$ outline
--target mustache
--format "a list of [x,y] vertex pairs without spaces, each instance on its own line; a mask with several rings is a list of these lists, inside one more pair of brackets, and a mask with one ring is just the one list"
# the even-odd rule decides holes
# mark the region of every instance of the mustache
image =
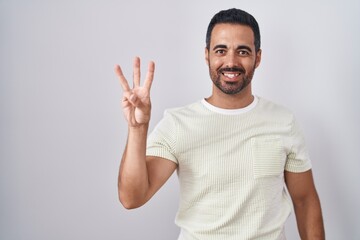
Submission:
[[245,73],[245,69],[240,67],[233,67],[229,68],[231,67],[225,67],[227,68],[223,68],[219,69],[219,72],[239,72],[243,74]]

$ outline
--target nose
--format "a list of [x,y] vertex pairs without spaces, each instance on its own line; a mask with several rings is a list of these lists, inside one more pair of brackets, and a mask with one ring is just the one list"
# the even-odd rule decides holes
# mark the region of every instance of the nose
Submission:
[[234,67],[238,67],[239,65],[238,59],[234,51],[229,51],[226,57],[226,59],[225,66],[229,68]]

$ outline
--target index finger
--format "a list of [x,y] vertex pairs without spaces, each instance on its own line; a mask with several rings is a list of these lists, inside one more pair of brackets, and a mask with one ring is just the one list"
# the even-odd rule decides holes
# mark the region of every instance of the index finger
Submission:
[[150,62],[149,62],[148,66],[148,70],[144,84],[144,87],[149,90],[150,90],[153,80],[154,76],[155,67],[155,63],[152,61]]
[[120,83],[124,91],[129,91],[130,89],[129,85],[124,75],[123,74],[123,73],[120,66],[119,65],[115,65],[115,69],[114,67],[115,72],[118,77],[120,81]]

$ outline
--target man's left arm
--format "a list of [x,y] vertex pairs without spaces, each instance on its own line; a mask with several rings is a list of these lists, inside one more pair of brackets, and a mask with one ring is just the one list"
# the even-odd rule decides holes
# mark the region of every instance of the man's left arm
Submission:
[[325,240],[325,234],[322,215],[319,197],[318,196],[313,179],[312,172],[313,171],[309,170],[301,173],[296,173],[285,171],[285,182],[293,202],[296,218],[299,233],[302,240]]

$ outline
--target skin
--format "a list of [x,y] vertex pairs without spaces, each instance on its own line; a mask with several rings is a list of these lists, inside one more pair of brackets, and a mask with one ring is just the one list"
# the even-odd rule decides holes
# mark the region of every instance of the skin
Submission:
[[320,201],[315,187],[311,170],[301,173],[293,173],[285,171],[284,174],[285,178],[285,182],[293,202],[297,223],[299,233],[302,240],[321,240],[325,239],[325,233],[322,216]]
[[[236,24],[217,24],[213,29],[209,49],[205,48],[205,60],[209,67],[210,76],[213,82],[213,88],[212,95],[206,100],[211,104],[220,108],[231,109],[244,108],[254,100],[251,89],[251,81],[255,70],[259,65],[261,61],[261,49],[257,53],[255,50],[254,39],[253,33],[251,28],[247,26]],[[222,71],[227,68],[243,69],[241,71]],[[229,74],[240,74],[233,78],[226,77]],[[236,92],[230,94],[225,91],[230,90],[227,92]]]
[[[175,171],[177,166],[174,162],[157,157],[146,156],[146,142],[151,112],[150,90],[154,76],[155,64],[150,62],[143,86],[140,85],[140,60],[137,56],[134,61],[133,88],[130,87],[119,65],[114,66],[124,92],[122,102],[122,106],[128,125],[128,138],[127,143],[120,166],[118,184],[119,199],[125,208],[130,209],[139,207],[146,203],[161,187]],[[212,31],[211,40],[209,49],[205,49],[205,58],[213,84],[212,93],[206,100],[211,104],[220,108],[231,109],[243,108],[251,104],[254,99],[251,88],[251,81],[255,70],[261,62],[261,50],[255,51],[253,32],[250,27],[237,24],[217,24]],[[325,239],[320,203],[314,183],[311,170],[299,173],[284,172],[285,182],[293,202],[300,236],[302,240],[311,239]]]
[[143,86],[140,85],[140,58],[135,57],[133,67],[133,88],[130,88],[128,82],[124,76],[119,65],[115,65],[115,72],[119,79],[124,92],[122,102],[122,106],[125,117],[128,123],[128,137],[127,142],[119,170],[118,186],[119,200],[126,209],[131,209],[139,207],[146,203],[167,180],[177,168],[176,164],[168,160],[156,157],[150,157],[146,156],[146,142],[151,112],[150,89],[153,81],[155,66],[154,62],[150,62],[148,66],[148,71]]

